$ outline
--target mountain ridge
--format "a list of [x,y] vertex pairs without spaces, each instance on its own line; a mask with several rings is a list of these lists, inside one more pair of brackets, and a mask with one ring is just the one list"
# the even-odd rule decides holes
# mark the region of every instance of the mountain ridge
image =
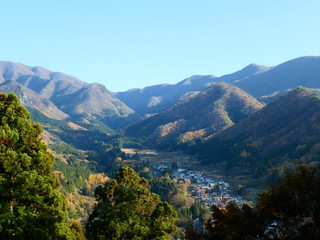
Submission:
[[14,92],[19,98],[22,104],[26,106],[36,106],[36,110],[37,109],[42,112],[45,116],[59,120],[63,120],[69,118],[70,116],[55,106],[50,100],[42,98],[42,97],[37,94],[31,89],[30,89],[19,83],[12,80],[7,80],[9,81],[5,81],[0,84],[0,92]]
[[245,78],[269,70],[270,68],[262,65],[254,64],[250,64],[242,69],[233,73],[218,77],[214,75],[194,75],[183,80],[175,84],[161,84],[147,87],[140,89],[131,89],[127,91],[114,93],[116,96],[134,110],[141,114],[152,114],[163,110],[173,105],[186,97],[195,95],[209,87],[212,83],[224,81],[228,83],[232,83],[237,80]]
[[256,75],[254,75],[236,83],[235,85],[256,97],[262,97],[260,96],[271,94],[278,91],[284,91],[288,89],[293,89],[299,86],[310,88],[320,88],[320,56],[307,56],[293,59],[280,64],[274,67],[269,70]]
[[308,162],[315,160],[314,156],[320,153],[319,143],[320,143],[320,95],[302,87],[298,87],[277,99],[233,126],[220,133],[209,140],[200,148],[202,152],[200,156],[205,164],[227,162],[227,170],[239,168],[246,169],[251,173],[262,174],[271,166],[275,168],[280,165],[289,162],[303,160]]
[[[250,64],[238,71],[218,77],[214,75],[194,75],[175,84],[162,84],[146,87],[142,89],[132,89],[125,92],[113,93],[100,84],[96,83],[87,83],[75,77],[59,72],[54,72],[39,66],[32,67],[19,63],[4,61],[0,61],[0,83],[4,84],[7,80],[12,80],[21,85],[31,90],[25,95],[21,94],[25,89],[20,87],[19,93],[22,98],[28,95],[29,99],[22,100],[24,103],[36,108],[42,112],[49,103],[55,113],[43,112],[48,116],[59,119],[89,115],[96,116],[103,118],[106,124],[111,123],[116,128],[120,128],[136,121],[139,115],[158,113],[168,108],[181,101],[195,96],[215,82],[222,80],[235,85],[266,102],[268,102],[279,97],[284,92],[301,85],[305,87],[320,88],[320,56],[309,56],[293,59],[273,67],[269,67],[256,64]],[[37,99],[38,107],[30,101],[30,94],[35,95],[31,98]],[[117,124],[117,117],[121,117],[121,124]],[[4,91],[11,91],[7,87]],[[184,125],[180,121],[178,125]],[[16,85],[14,89],[19,89]],[[40,107],[40,98],[42,102]]]
[[178,141],[186,142],[201,137],[206,137],[219,132],[237,122],[244,117],[261,108],[262,104],[238,88],[227,83],[220,82],[215,84],[193,97],[191,97],[177,103],[171,107],[155,115],[129,127],[126,131],[128,134],[140,136],[149,136],[154,145],[160,145],[164,142],[170,142],[171,145]]
[[33,67],[20,63],[5,61],[0,61],[0,90],[6,92],[15,92],[20,98],[22,103],[27,106],[32,107],[39,110],[47,116],[52,118],[61,120],[72,117],[87,116],[87,115],[98,116],[102,118],[109,116],[114,116],[125,117],[135,112],[115,97],[113,93],[105,88],[102,84],[96,83],[87,83],[75,77],[59,72],[54,72],[42,67],[37,66]]

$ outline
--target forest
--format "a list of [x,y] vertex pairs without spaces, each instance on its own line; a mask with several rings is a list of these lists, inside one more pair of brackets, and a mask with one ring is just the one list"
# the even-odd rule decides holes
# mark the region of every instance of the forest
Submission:
[[[7,239],[211,239],[320,239],[320,169],[318,165],[306,165],[302,163],[285,173],[284,177],[258,195],[256,204],[238,206],[231,202],[223,209],[213,206],[209,209],[204,208],[201,204],[191,201],[186,192],[186,185],[171,179],[167,172],[160,176],[154,176],[148,162],[130,165],[140,158],[137,154],[130,156],[121,151],[119,145],[128,144],[129,140],[121,136],[105,144],[96,140],[86,147],[95,151],[81,153],[71,146],[63,144],[52,149],[60,157],[55,157],[41,138],[42,126],[31,120],[30,114],[15,95],[11,94],[0,94],[0,239]],[[78,144],[92,141],[85,130],[82,137],[78,139]],[[60,154],[67,152],[67,159]],[[171,170],[177,167],[174,163]],[[200,226],[194,223],[200,221]]]

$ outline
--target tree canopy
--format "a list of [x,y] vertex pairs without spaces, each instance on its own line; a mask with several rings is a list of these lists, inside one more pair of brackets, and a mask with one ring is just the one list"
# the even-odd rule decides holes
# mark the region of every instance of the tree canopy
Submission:
[[212,216],[210,220],[206,222],[206,233],[200,233],[194,228],[188,228],[186,231],[186,239],[208,239],[253,240],[273,239],[284,240],[315,240],[320,239],[320,167],[314,167],[301,164],[296,167],[295,171],[287,173],[281,182],[269,188],[268,191],[259,194],[257,201],[256,207],[252,208],[246,205],[239,207],[231,203],[224,209],[220,209],[215,206],[212,207]]
[[29,113],[24,107],[20,105],[19,99],[12,93],[7,94],[0,93],[0,239],[75,239],[66,221],[66,205],[64,196],[58,191],[59,183],[51,169],[54,162],[54,156],[48,152],[46,144],[42,140],[40,136],[42,129],[40,125],[31,121]]
[[294,172],[287,173],[280,183],[271,187],[268,191],[259,195],[257,205],[258,211],[264,216],[267,223],[276,223],[276,232],[273,234],[280,239],[286,239],[313,240],[320,239],[320,167],[314,167],[301,164],[297,166]]
[[174,221],[177,215],[173,207],[166,202],[162,202],[156,194],[150,192],[150,188],[146,179],[142,178],[130,167],[124,166],[119,171],[114,179],[103,186],[96,187],[96,197],[98,202],[89,218],[86,228],[86,232],[88,239],[157,239],[168,239],[170,235],[176,231],[176,227]]

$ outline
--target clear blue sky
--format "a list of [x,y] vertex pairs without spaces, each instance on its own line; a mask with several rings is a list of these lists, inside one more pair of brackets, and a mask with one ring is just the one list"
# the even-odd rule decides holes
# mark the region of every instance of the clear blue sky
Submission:
[[194,74],[213,74],[219,76],[236,71],[251,63],[255,63],[272,66],[297,57],[309,55],[320,55],[320,0],[271,0],[267,1],[251,0],[233,0],[225,1],[203,0],[160,0],[156,1],[146,0],[76,0],[35,1],[11,0],[0,2],[0,27],[1,31],[0,60],[16,61],[33,66],[42,66],[51,70],[67,73],[88,82],[100,82],[112,91],[122,91],[133,88],[165,83],[175,83]]

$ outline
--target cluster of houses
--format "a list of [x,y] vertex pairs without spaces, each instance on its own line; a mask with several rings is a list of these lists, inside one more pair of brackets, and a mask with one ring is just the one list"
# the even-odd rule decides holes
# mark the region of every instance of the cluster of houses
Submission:
[[[229,202],[233,202],[238,205],[249,204],[253,203],[244,199],[241,196],[235,195],[232,192],[229,184],[222,180],[216,180],[210,177],[204,175],[202,172],[198,171],[196,172],[181,168],[177,168],[171,175],[171,178],[176,179],[183,182],[188,184],[188,194],[196,201],[202,203],[205,207],[210,208],[214,204],[220,208],[224,208]],[[157,170],[159,171],[162,169],[166,169],[169,167],[163,164],[159,166],[158,165]]]

